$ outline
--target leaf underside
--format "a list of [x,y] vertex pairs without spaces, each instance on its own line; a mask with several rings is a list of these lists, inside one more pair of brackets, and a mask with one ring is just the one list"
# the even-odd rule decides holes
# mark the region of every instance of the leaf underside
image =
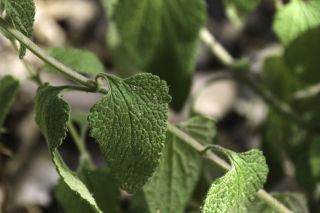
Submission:
[[239,154],[228,150],[224,151],[224,152],[228,157],[232,164],[232,168],[222,177],[214,181],[207,195],[203,209],[203,213],[241,212],[246,212],[246,206],[249,200],[253,198],[255,193],[262,188],[267,178],[268,168],[264,157],[261,151],[260,151],[254,149],[247,152]]

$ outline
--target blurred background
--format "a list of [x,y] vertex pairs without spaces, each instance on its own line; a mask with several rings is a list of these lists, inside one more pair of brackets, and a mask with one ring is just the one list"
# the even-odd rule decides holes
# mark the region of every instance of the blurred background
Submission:
[[[28,73],[18,57],[16,52],[5,37],[0,36],[0,77],[5,75],[10,74],[21,80],[22,85],[5,125],[6,130],[0,137],[0,204],[6,206],[9,212],[63,212],[53,195],[53,188],[59,179],[50,157],[46,143],[39,130],[34,120],[34,98],[37,87],[32,81],[28,80]],[[169,118],[173,123],[186,120],[191,106],[193,111],[215,119],[218,127],[218,135],[216,139],[219,144],[237,151],[244,151],[254,147],[261,147],[263,130],[268,112],[268,108],[263,101],[244,85],[235,82],[205,46],[200,43],[198,48],[196,72],[192,84],[192,93],[185,106],[180,112],[171,111]],[[107,72],[117,74],[109,48],[106,41],[109,23],[103,4],[100,0],[36,0],[36,15],[33,41],[45,49],[49,47],[75,47],[92,51],[96,54],[103,63]],[[249,56],[253,76],[259,81],[264,60],[267,56],[283,51],[272,29],[272,22],[275,11],[273,0],[262,0],[258,7],[248,15],[243,23],[239,23],[235,20],[230,20],[225,12],[225,6],[222,0],[207,0],[208,17],[206,25],[210,31],[234,57]],[[284,191],[297,191],[302,190],[293,177],[294,169],[291,161],[284,157],[283,162],[285,170],[281,172],[281,178],[274,182],[266,183],[267,190]],[[91,106],[99,99],[100,95],[71,92],[64,97],[71,105],[74,112],[78,113],[77,118],[82,119]],[[61,149],[62,154],[69,167],[76,169],[78,161],[78,153],[71,140],[69,135]],[[217,171],[204,174],[195,193],[195,197],[203,197],[206,191],[205,180],[210,180],[221,174]],[[88,141],[87,146],[98,166],[105,164],[96,144],[87,136]],[[49,81],[56,85],[62,85],[69,81],[57,73],[42,73],[43,81]],[[123,192],[119,201],[119,205],[122,212],[129,212],[131,203],[129,195]],[[36,69],[42,66],[42,62],[28,51],[26,59]]]

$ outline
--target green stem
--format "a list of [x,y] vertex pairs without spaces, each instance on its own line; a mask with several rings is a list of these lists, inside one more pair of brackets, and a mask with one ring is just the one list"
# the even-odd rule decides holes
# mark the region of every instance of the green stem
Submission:
[[[10,28],[7,24],[4,19],[0,18],[0,28],[7,33],[16,39],[42,60],[47,63],[54,67],[61,73],[73,80],[91,89],[96,89],[97,87],[96,82],[89,79],[66,66],[60,62],[53,58],[17,30]],[[174,126],[175,125],[168,123],[168,130],[174,134],[200,153],[205,149],[205,147],[188,135]],[[258,191],[258,197],[277,210],[282,213],[292,213],[286,207],[274,198],[269,194],[263,190]],[[209,44],[213,42],[213,47],[215,53],[216,50],[219,54],[221,61],[226,65],[232,66],[234,62],[233,58],[229,55],[227,51],[213,39],[210,41],[209,33],[202,33],[209,40]],[[70,133],[74,140],[80,152],[85,158],[89,156],[83,144],[74,127],[69,122],[68,126]],[[231,168],[229,164],[215,154],[211,152],[206,152],[206,155],[211,161],[227,171]],[[101,88],[98,92],[105,93],[108,91],[104,88]]]
[[2,18],[0,18],[0,28],[5,32],[16,39],[17,40],[27,48],[39,58],[46,63],[51,65],[52,66],[61,73],[63,74],[70,79],[83,85],[89,88],[94,89],[96,88],[96,83],[93,81],[83,76],[77,72],[66,66],[54,58],[52,57],[40,48],[29,39],[20,32],[19,31],[9,27],[5,20]]
[[68,122],[67,126],[70,134],[76,146],[80,153],[80,161],[81,161],[86,164],[89,168],[89,169],[93,169],[94,168],[94,164],[89,154],[86,149],[84,141],[81,139],[74,126],[71,122]]
[[263,88],[253,79],[245,72],[241,70],[237,69],[237,60],[232,57],[228,52],[214,37],[207,29],[203,29],[201,33],[201,39],[204,44],[209,48],[212,53],[225,67],[229,68],[231,72],[236,78],[242,82],[263,99],[267,103],[278,112],[296,123],[302,127],[314,132],[320,132],[319,128],[314,126],[304,119],[297,113],[286,103],[280,100],[276,97],[269,91],[267,89]]
[[[205,151],[207,150],[205,146],[204,146],[189,135],[184,132],[175,126],[175,125],[168,123],[168,131],[170,132],[179,138],[191,147],[200,153],[205,155],[208,159],[217,165],[222,169],[226,171],[230,170],[231,166],[217,155],[210,151]],[[265,190],[261,189],[256,194],[257,197],[263,201],[268,205],[279,212],[280,213],[292,213],[292,211],[290,210],[284,205],[276,199],[271,195],[266,192]]]

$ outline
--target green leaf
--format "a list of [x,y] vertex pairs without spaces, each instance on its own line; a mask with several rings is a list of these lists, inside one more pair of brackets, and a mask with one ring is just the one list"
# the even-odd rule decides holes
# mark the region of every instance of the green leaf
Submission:
[[[53,151],[53,161],[56,166],[56,168],[62,180],[70,189],[71,190],[79,196],[80,196],[83,201],[83,202],[87,202],[87,203],[93,212],[102,212],[98,207],[95,200],[90,192],[84,183],[77,177],[73,174],[65,164],[58,151]],[[72,210],[69,212],[78,212]],[[80,201],[79,205],[82,203]],[[63,198],[66,199],[66,197]]]
[[[67,66],[79,72],[79,73],[91,75],[100,74],[98,73],[104,72],[104,66],[95,54],[89,51],[73,48],[50,48],[49,50],[48,48],[48,53],[53,57]],[[57,70],[48,64],[46,64],[45,69],[52,72],[56,71]]]
[[92,209],[96,212],[102,212],[97,206],[94,199],[87,188],[72,172],[65,164],[63,160],[59,154],[57,149],[63,142],[66,136],[67,128],[67,123],[69,119],[70,109],[69,105],[62,99],[60,93],[66,88],[62,87],[54,87],[44,84],[38,88],[35,103],[36,121],[42,132],[47,142],[51,152],[54,163],[62,181],[68,186],[70,190],[78,194],[82,198],[83,202],[87,202],[91,209]]
[[[316,28],[308,31],[303,34],[288,46],[285,51],[285,59],[288,64],[293,70],[295,75],[304,82],[310,84],[314,84],[320,82],[320,76],[319,72],[320,66],[319,58],[320,50],[320,39],[319,41],[320,33],[320,29]],[[320,19],[320,10],[319,12],[319,21]]]
[[[195,67],[197,46],[200,29],[204,24],[206,16],[206,10],[205,1],[200,0],[165,0],[161,1],[147,0],[119,0],[113,9],[112,24],[113,29],[109,31],[111,36],[114,38],[114,34],[117,34],[118,39],[111,39],[117,43],[110,44],[117,64],[120,65],[120,70],[126,73],[132,71],[143,71],[152,73],[167,81],[171,88],[170,92],[173,97],[173,101],[172,106],[178,110],[182,107],[189,94],[190,86]],[[104,0],[108,8],[108,0]],[[125,57],[126,61],[121,60]]]
[[[272,193],[271,195],[282,203],[287,207],[294,213],[309,213],[309,210],[308,210],[306,198],[301,194],[297,193]],[[267,213],[278,213],[278,211],[272,208],[260,199],[256,198],[252,203],[248,209],[248,212]]]
[[[18,30],[26,36],[31,37],[33,32],[33,28],[35,13],[35,6],[33,0],[5,0],[4,3],[4,9],[6,12],[7,17],[9,21],[13,26],[14,28]],[[26,52],[26,48],[23,46],[21,46],[20,51],[20,59],[24,56]]]
[[293,0],[278,11],[275,17],[274,24],[273,28],[282,43],[286,46],[302,34],[310,29],[320,26],[320,2],[317,0],[304,1],[298,0]]
[[[198,181],[202,166],[202,157],[193,149],[184,143],[174,135],[169,132],[167,134],[166,144],[161,158],[160,165],[153,176],[144,188],[145,196],[150,212],[170,212],[181,213],[185,212],[186,206],[190,199],[197,182]],[[199,141],[207,144],[211,144],[216,133],[213,121],[202,117],[194,117],[188,121],[179,125],[181,129]]]
[[293,98],[292,96],[296,91],[301,89],[303,85],[292,71],[285,62],[281,56],[271,56],[266,58],[264,62],[263,72],[263,82],[264,86],[280,99],[288,101]]
[[254,149],[247,152],[238,154],[232,151],[220,148],[225,155],[227,155],[232,164],[232,168],[222,177],[214,181],[207,195],[203,209],[203,213],[238,212],[245,212],[248,201],[253,198],[256,192],[263,187],[267,177],[268,169],[265,159],[261,151]]
[[[98,205],[103,212],[114,213],[118,212],[118,202],[120,198],[120,191],[115,181],[107,170],[100,169],[95,171],[82,171],[80,175],[81,179],[85,184],[93,195]],[[64,211],[68,213],[81,213],[81,212],[85,213],[96,212],[88,204],[87,202],[84,202],[82,198],[76,193],[70,190],[68,186],[62,181],[55,187],[55,195],[59,202],[63,207]]]
[[6,76],[1,79],[0,80],[0,130],[3,125],[6,117],[13,102],[16,96],[19,86],[19,81],[15,80],[13,77],[9,76]]
[[310,163],[311,171],[313,176],[316,180],[320,180],[320,137],[318,136],[319,137],[315,137],[311,142],[310,151],[309,149]]
[[167,130],[167,122],[168,104],[170,101],[167,84],[156,76],[149,74],[139,74],[124,80],[110,75],[106,76],[109,83],[109,93],[94,105],[88,117],[91,135],[98,142],[112,173],[120,183],[120,187],[130,192],[134,192],[141,188],[152,174],[158,165],[165,140],[165,134]]
[[245,1],[241,0],[224,0],[224,2],[226,10],[226,14],[231,21],[237,26],[243,26],[246,16],[256,8],[260,2],[260,0],[249,0]]
[[51,151],[53,151],[61,145],[66,136],[67,128],[67,123],[69,119],[70,109],[69,104],[64,101],[60,96],[60,93],[66,88],[62,87],[52,87],[47,84],[44,84],[38,88],[38,89],[35,101],[36,121],[40,128],[46,140]]

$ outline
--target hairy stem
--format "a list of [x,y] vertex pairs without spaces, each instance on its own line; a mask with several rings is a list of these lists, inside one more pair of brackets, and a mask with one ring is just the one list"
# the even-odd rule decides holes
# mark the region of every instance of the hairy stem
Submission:
[[[17,40],[25,46],[39,58],[45,62],[53,66],[61,73],[72,80],[81,84],[89,89],[96,89],[97,87],[96,83],[66,66],[49,55],[26,37],[18,31],[9,27],[3,18],[0,18],[0,29],[7,33]],[[203,31],[201,36],[207,45],[213,48],[213,52],[218,54],[219,59],[228,67],[233,65],[234,61],[233,57],[218,43],[215,40],[207,30],[207,32]],[[180,130],[172,124],[168,123],[168,130],[174,134],[191,147],[197,151],[201,154],[205,148],[197,141],[187,134]],[[258,197],[270,206],[277,210],[281,213],[291,213],[291,211],[284,206],[284,205],[274,198],[269,194],[263,190],[260,190],[257,194]],[[218,156],[211,152],[206,152],[205,156],[214,163],[226,171],[227,171],[232,167]],[[79,149],[83,149],[81,141],[76,133],[74,134],[75,130],[72,126],[68,125],[69,130],[72,137],[74,137],[76,143]],[[106,89],[104,88],[97,90],[101,93],[106,93]]]
[[9,27],[5,20],[2,18],[0,18],[0,29],[2,30],[17,40],[44,62],[49,64],[55,68],[61,73],[63,74],[70,79],[87,87],[92,89],[96,88],[96,83],[93,81],[83,76],[77,72],[66,66],[48,54],[20,32],[19,31]]
[[[67,127],[72,138],[80,154],[80,161],[82,161],[89,168],[94,168],[94,164],[89,154],[86,149],[84,142],[79,135],[76,130],[74,126],[71,122],[67,122]],[[21,60],[23,64],[30,75],[31,80],[33,80],[39,87],[42,83],[42,82],[38,74],[28,63],[28,62],[23,59]],[[82,86],[69,86],[68,89],[73,90],[77,90],[90,92],[90,88],[89,88]],[[19,51],[15,42],[11,42],[13,46],[17,52],[18,53]]]

